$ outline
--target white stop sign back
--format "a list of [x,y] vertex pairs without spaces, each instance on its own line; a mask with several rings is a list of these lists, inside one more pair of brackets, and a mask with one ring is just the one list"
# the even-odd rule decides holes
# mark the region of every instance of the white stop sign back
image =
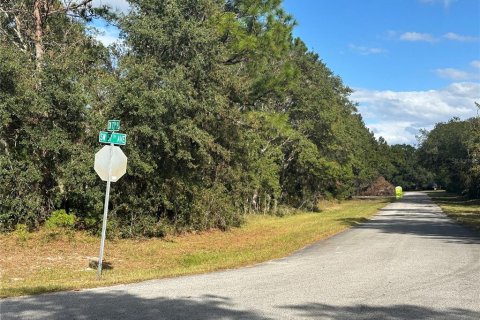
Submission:
[[108,181],[109,170],[110,152],[110,148],[112,148],[112,157],[111,162],[112,167],[111,182],[116,182],[120,178],[126,173],[127,162],[127,158],[123,151],[118,146],[114,146],[106,145],[99,151],[95,155],[94,169],[103,181]]

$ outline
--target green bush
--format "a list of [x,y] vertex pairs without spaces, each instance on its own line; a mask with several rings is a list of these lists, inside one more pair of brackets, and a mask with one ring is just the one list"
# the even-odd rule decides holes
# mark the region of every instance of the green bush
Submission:
[[25,243],[28,239],[30,235],[29,232],[28,226],[25,224],[18,224],[15,226],[15,230],[14,233],[16,237],[17,243]]
[[223,185],[219,184],[215,184],[211,188],[197,189],[193,200],[193,204],[186,225],[190,225],[196,230],[207,230],[211,228],[218,228],[222,230],[227,230],[230,226],[237,227],[244,221],[238,210],[235,208],[231,197]]
[[136,225],[136,234],[140,234],[146,237],[164,237],[169,233],[169,228],[165,220],[161,219],[157,221],[156,217],[150,216],[145,216],[140,219],[138,219],[138,223]]
[[76,218],[74,214],[67,214],[65,210],[61,210],[53,211],[50,216],[45,223],[45,227],[48,229],[61,228],[69,229],[73,229],[75,225],[75,222]]
[[47,241],[51,239],[55,239],[58,235],[67,235],[71,241],[74,236],[74,229],[76,218],[74,214],[67,214],[65,210],[61,210],[53,211],[50,216],[45,223],[45,228],[47,232],[46,235]]
[[279,205],[281,206],[278,206],[276,211],[272,212],[276,215],[274,216],[282,217],[294,215],[300,213],[300,210],[296,209],[296,208],[283,205]]

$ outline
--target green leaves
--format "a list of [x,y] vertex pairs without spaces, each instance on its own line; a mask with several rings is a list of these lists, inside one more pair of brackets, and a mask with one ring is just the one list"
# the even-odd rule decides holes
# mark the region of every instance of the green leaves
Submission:
[[479,158],[480,124],[479,117],[461,121],[457,118],[453,118],[448,123],[438,123],[431,132],[426,132],[420,147],[419,152],[420,159],[424,165],[435,173],[437,183],[444,187],[449,191],[465,194],[475,198],[480,197],[480,177],[478,169]]
[[98,209],[101,200],[96,193],[98,185],[90,163],[94,150],[96,132],[92,133],[97,109],[107,107],[95,93],[102,92],[101,87],[109,82],[107,73],[109,69],[106,50],[86,35],[84,26],[80,21],[68,18],[58,2],[46,1],[44,6],[55,9],[55,13],[49,14],[42,11],[44,55],[41,64],[41,69],[37,69],[33,46],[26,46],[24,50],[16,50],[22,40],[19,35],[15,38],[8,37],[9,32],[18,31],[26,37],[34,33],[31,19],[32,1],[17,1],[9,15],[2,15],[0,21],[9,25],[13,30],[6,30],[4,25],[0,26],[3,31],[0,44],[0,102],[0,134],[1,182],[0,221],[2,230],[11,229],[17,222],[26,223],[31,228],[37,228],[53,210],[61,208],[78,210],[80,219],[92,210]]
[[[279,204],[315,209],[319,198],[327,196],[346,197],[356,192],[384,171],[392,170],[387,148],[378,143],[365,126],[349,96],[351,90],[299,39],[293,39],[292,32],[295,22],[282,8],[280,0],[131,0],[133,11],[122,17],[116,17],[104,9],[95,12],[117,22],[125,44],[109,51],[87,34],[84,20],[69,18],[61,10],[51,15],[42,11],[44,55],[39,65],[31,42],[18,53],[23,41],[15,33],[13,17],[0,17],[0,59],[0,215],[2,229],[11,229],[18,223],[27,223],[30,228],[41,225],[53,210],[63,209],[75,212],[79,226],[96,230],[101,212],[104,186],[93,171],[93,155],[98,148],[97,135],[105,126],[107,119],[120,119],[129,139],[124,149],[129,159],[127,174],[113,186],[111,197],[112,224],[117,236],[162,235],[168,229],[182,230],[218,228],[225,229],[240,223],[244,213],[274,212]],[[6,2],[28,12],[31,1]],[[24,15],[28,22],[24,35],[33,33],[32,17]],[[83,19],[89,19],[88,11],[75,13]],[[60,8],[60,2],[46,1]]]

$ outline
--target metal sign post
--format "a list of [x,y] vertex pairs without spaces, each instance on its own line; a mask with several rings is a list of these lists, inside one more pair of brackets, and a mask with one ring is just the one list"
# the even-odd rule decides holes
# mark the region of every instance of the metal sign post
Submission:
[[110,190],[111,181],[112,165],[112,157],[114,144],[112,142],[110,145],[110,152],[108,170],[108,177],[105,196],[104,207],[102,227],[101,241],[100,248],[98,264],[97,275],[97,280],[101,279],[102,266],[104,251],[104,246],[106,235],[107,218]]
[[[115,146],[115,144],[126,145],[126,135],[114,132],[119,130],[120,126],[120,120],[109,120],[108,125],[108,132],[100,132],[99,137],[99,142],[109,144],[108,151],[106,150],[106,146],[96,153],[94,168],[101,179],[107,182],[104,205],[101,240],[97,273],[97,280],[101,280],[102,267],[106,234],[106,233],[109,199],[111,182],[116,182],[119,178],[125,174],[126,170],[127,158],[123,153],[119,147]],[[112,177],[112,172],[116,175]]]

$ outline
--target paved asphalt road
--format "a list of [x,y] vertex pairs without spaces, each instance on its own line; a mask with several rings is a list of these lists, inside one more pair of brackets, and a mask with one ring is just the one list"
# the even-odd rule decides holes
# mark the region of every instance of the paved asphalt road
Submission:
[[1,300],[0,308],[1,320],[14,319],[261,319],[473,319],[480,320],[480,236],[452,222],[424,194],[411,192],[401,201],[388,205],[371,221],[300,251],[286,258],[272,261],[251,267],[199,275],[73,292],[68,292]]

